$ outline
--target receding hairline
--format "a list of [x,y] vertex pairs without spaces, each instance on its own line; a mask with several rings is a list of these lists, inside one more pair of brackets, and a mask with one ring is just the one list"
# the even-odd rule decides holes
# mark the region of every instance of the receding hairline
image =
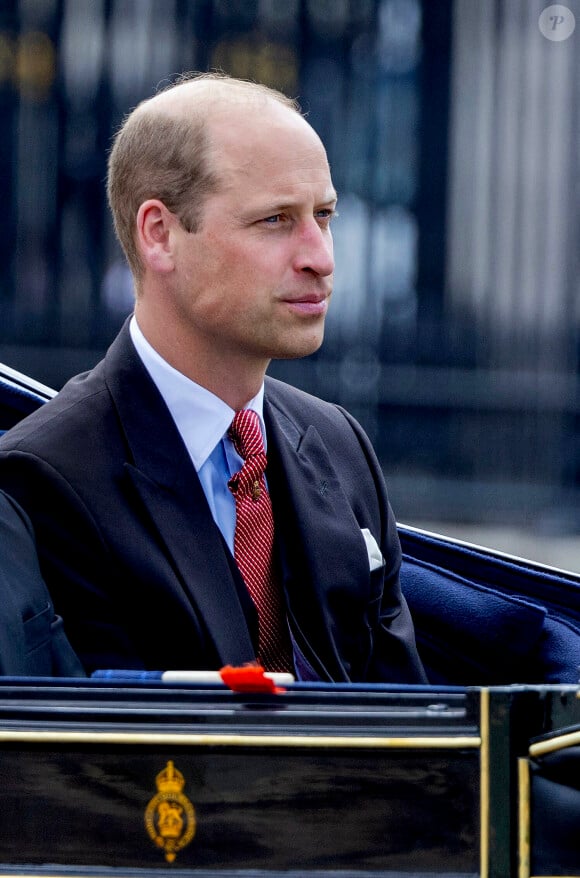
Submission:
[[138,104],[131,115],[137,118],[143,114],[160,115],[177,119],[182,117],[190,119],[197,117],[207,121],[220,110],[236,109],[259,110],[267,107],[278,106],[305,120],[296,101],[276,91],[252,82],[224,77],[199,76],[194,78],[181,80],[159,91],[154,95]]

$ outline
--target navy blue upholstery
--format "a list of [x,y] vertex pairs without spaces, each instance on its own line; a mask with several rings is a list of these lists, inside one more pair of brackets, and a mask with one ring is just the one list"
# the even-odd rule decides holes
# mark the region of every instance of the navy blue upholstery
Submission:
[[506,685],[514,683],[576,683],[580,678],[580,577],[521,560],[400,525],[399,531],[403,552],[401,583],[415,622],[419,651],[431,682],[462,685]]

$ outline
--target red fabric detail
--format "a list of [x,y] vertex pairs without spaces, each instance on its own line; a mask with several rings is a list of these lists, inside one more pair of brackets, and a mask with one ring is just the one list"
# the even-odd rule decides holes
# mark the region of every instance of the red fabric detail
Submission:
[[286,691],[284,688],[277,687],[272,679],[265,676],[263,667],[259,666],[247,665],[242,667],[224,666],[219,673],[224,683],[232,690],[238,692],[257,692],[280,693]]

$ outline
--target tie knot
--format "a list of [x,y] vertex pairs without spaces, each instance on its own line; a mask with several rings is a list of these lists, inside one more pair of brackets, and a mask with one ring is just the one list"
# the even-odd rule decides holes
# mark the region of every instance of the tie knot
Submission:
[[245,460],[258,454],[264,454],[264,444],[258,416],[255,412],[250,409],[243,409],[236,413],[229,430],[229,435],[238,454]]

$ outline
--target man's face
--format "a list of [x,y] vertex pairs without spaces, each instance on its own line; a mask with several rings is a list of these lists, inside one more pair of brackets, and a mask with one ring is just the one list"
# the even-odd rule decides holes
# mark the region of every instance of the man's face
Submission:
[[175,269],[172,280],[179,321],[197,350],[219,357],[223,365],[258,365],[265,368],[270,359],[302,357],[314,352],[322,342],[325,316],[332,288],[333,252],[330,224],[336,201],[325,151],[316,134],[300,116],[275,103],[262,106],[230,107],[211,122],[212,157],[222,182],[219,193],[207,197],[200,230],[190,234],[179,228],[176,234]]

